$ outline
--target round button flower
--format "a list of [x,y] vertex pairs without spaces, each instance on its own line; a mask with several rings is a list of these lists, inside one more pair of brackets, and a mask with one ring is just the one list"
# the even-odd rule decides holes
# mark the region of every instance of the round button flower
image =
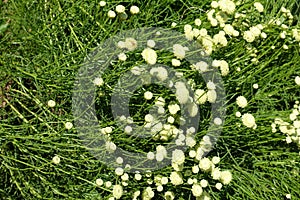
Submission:
[[114,198],[119,199],[120,199],[123,194],[123,187],[120,185],[114,185],[113,188],[113,192],[112,193]]
[[52,162],[55,164],[59,164],[60,162],[60,157],[57,155],[52,158]]
[[104,1],[100,1],[99,4],[102,8],[103,7],[106,5],[106,2]]
[[195,183],[192,187],[192,192],[195,197],[200,197],[203,191],[202,187],[200,185],[196,184]]
[[263,12],[264,10],[264,9],[263,5],[259,2],[255,2],[254,5],[254,6],[258,12]]
[[295,83],[300,86],[300,77],[298,76],[296,76],[295,79]]
[[244,108],[246,107],[248,103],[246,98],[243,96],[239,96],[238,98],[237,96],[236,102],[239,107]]
[[152,99],[153,95],[153,93],[149,91],[147,91],[144,93],[144,97],[147,101],[148,100]]
[[245,126],[249,128],[255,128],[256,126],[256,124],[254,116],[252,114],[246,113],[247,114],[243,114],[242,117],[242,121]]
[[156,52],[153,49],[147,48],[143,50],[141,55],[142,55],[143,58],[148,64],[153,65],[155,64],[157,60],[157,56]]
[[110,10],[108,12],[108,17],[111,18],[115,18],[116,17],[116,13],[114,11]]
[[49,107],[54,107],[56,105],[55,101],[51,100],[50,99],[47,103]]
[[73,125],[71,122],[66,122],[65,124],[65,128],[69,130],[70,129],[74,126]]
[[125,11],[125,7],[122,5],[117,5],[116,8],[116,12],[119,13],[124,13]]
[[139,13],[140,9],[139,11],[139,7],[135,6],[131,6],[130,10],[131,14],[135,14]]

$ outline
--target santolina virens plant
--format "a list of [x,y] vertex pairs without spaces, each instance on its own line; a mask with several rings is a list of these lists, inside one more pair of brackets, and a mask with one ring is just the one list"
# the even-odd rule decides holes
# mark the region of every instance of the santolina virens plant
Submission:
[[[117,177],[117,184],[113,185],[111,181],[98,178],[95,183],[99,186],[104,186],[112,191],[110,199],[121,199],[127,186],[131,188],[133,184],[141,183],[142,187],[136,191],[132,191],[132,198],[152,199],[161,196],[167,199],[175,199],[182,195],[170,188],[181,186],[185,194],[189,193],[198,199],[210,199],[210,190],[219,191],[224,185],[228,185],[232,178],[231,172],[227,170],[222,171],[216,166],[220,161],[219,157],[208,158],[204,157],[204,152],[212,149],[211,137],[205,136],[200,140],[193,136],[197,131],[198,127],[190,127],[185,130],[179,128],[179,124],[184,124],[186,119],[180,116],[182,109],[180,105],[185,104],[190,117],[197,116],[199,106],[205,106],[216,103],[218,97],[217,88],[219,84],[210,79],[205,83],[195,78],[193,71],[204,73],[209,72],[211,67],[219,70],[222,77],[230,76],[230,72],[234,70],[230,65],[230,61],[221,58],[212,60],[212,62],[200,61],[196,63],[185,63],[185,57],[191,51],[189,47],[179,43],[170,46],[173,55],[168,54],[160,49],[156,49],[159,42],[155,38],[151,38],[146,41],[146,46],[139,52],[140,41],[134,37],[127,37],[116,42],[117,48],[125,51],[118,54],[118,64],[125,67],[134,55],[134,62],[143,63],[153,66],[148,71],[144,68],[137,65],[131,66],[129,72],[134,76],[142,76],[142,84],[151,84],[151,77],[163,82],[167,81],[171,73],[167,68],[155,64],[167,63],[179,70],[174,75],[177,81],[168,81],[167,86],[175,88],[175,94],[167,93],[163,88],[143,87],[134,101],[136,107],[152,107],[149,114],[136,113],[132,116],[120,115],[119,119],[123,125],[118,127],[113,121],[102,121],[101,133],[106,139],[105,149],[112,153],[117,151],[118,138],[122,138],[122,135],[127,135],[131,138],[134,131],[136,122],[146,130],[150,141],[161,142],[158,146],[142,147],[147,160],[159,162],[171,157],[171,168],[167,168],[159,172],[149,170],[144,174],[137,170],[133,173],[127,173],[133,166],[126,164],[126,157],[117,157],[115,162],[121,166],[114,169]],[[195,19],[194,24],[183,24],[183,32],[187,41],[197,41],[203,49],[203,54],[212,56],[223,48],[231,45],[240,40],[244,41],[250,57],[246,64],[256,65],[260,62],[256,45],[261,43],[266,45],[266,40],[275,35],[268,35],[271,29],[277,29],[279,37],[283,39],[282,44],[272,45],[272,49],[278,48],[289,49],[289,42],[294,41],[299,42],[299,31],[291,27],[293,17],[289,11],[282,6],[280,19],[274,18],[267,22],[257,23],[253,16],[259,19],[264,15],[264,6],[258,2],[254,2],[248,10],[241,10],[243,3],[229,0],[211,1],[211,7],[203,16]],[[257,129],[255,117],[250,112],[243,112],[249,105],[247,98],[242,95],[236,97],[236,103],[240,110],[236,112],[236,116],[241,118],[241,122],[246,128]],[[109,80],[99,76],[92,80],[95,86],[99,87],[98,93],[103,94],[111,88]],[[113,18],[118,17],[123,20],[127,20],[126,8],[122,5],[117,5],[114,10],[108,10],[108,17]],[[169,155],[168,150],[163,144],[174,139],[176,146],[184,145],[188,146],[187,152],[180,149],[173,149]],[[133,6],[129,9],[132,15],[139,13],[139,7]],[[223,120],[217,117],[212,120],[215,125],[223,125]],[[182,78],[188,79],[188,86],[181,80]],[[174,22],[170,26],[175,28],[179,25]],[[163,35],[160,31],[156,31],[156,36]],[[258,84],[254,83],[253,88],[258,90]],[[189,88],[194,89],[194,95],[190,93]],[[165,123],[160,120],[162,116],[166,118]],[[239,66],[235,71],[242,71]],[[106,5],[101,1],[102,6]],[[288,138],[288,142],[293,140]]]

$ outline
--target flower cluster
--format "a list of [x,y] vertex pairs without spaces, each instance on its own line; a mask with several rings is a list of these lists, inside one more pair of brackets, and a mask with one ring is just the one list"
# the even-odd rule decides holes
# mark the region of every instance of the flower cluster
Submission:
[[[122,5],[118,5],[115,7],[115,11],[113,10],[109,10],[107,14],[109,18],[114,18],[118,15],[120,19],[125,20],[129,17],[128,16],[126,13],[126,8]],[[130,7],[130,13],[133,15],[138,14],[140,12],[139,7],[138,7],[134,5]],[[107,4],[106,3],[105,1],[100,1],[100,3],[99,3],[101,7],[103,7]]]
[[[220,161],[220,157],[214,157],[211,159],[204,157],[213,147],[213,140],[210,136],[205,136],[196,141],[197,127],[191,126],[183,129],[179,125],[187,123],[182,113],[187,113],[189,118],[195,117],[199,112],[199,106],[216,103],[218,95],[218,84],[213,77],[206,82],[197,85],[195,80],[191,77],[187,83],[183,80],[187,73],[204,73],[209,72],[215,68],[219,68],[223,76],[229,75],[229,64],[224,60],[213,60],[213,66],[207,61],[203,60],[198,62],[185,65],[185,59],[191,50],[184,45],[179,43],[173,44],[169,53],[168,61],[176,68],[182,67],[186,67],[186,72],[170,70],[166,67],[159,65],[160,57],[160,52],[155,49],[156,45],[159,41],[154,38],[146,40],[146,46],[140,53],[136,53],[148,67],[134,66],[129,70],[129,77],[141,77],[142,81],[149,83],[154,80],[165,83],[166,87],[173,91],[173,96],[163,95],[145,88],[138,99],[143,105],[147,105],[151,104],[150,112],[144,115],[138,113],[140,129],[136,128],[134,120],[135,116],[117,116],[120,124],[116,125],[112,122],[106,123],[107,125],[101,128],[101,133],[106,139],[106,150],[110,153],[116,152],[117,146],[114,140],[114,135],[118,134],[131,137],[134,136],[136,131],[145,133],[154,142],[170,143],[176,145],[177,148],[168,149],[166,145],[158,145],[150,150],[143,152],[147,161],[160,163],[166,160],[171,160],[171,166],[159,172],[149,172],[145,174],[139,171],[132,173],[127,173],[126,164],[126,158],[118,157],[114,162],[119,166],[115,170],[115,174],[118,178],[114,186],[110,180],[97,179],[95,183],[99,186],[103,186],[112,191],[110,199],[121,199],[126,195],[125,191],[134,184],[143,183],[143,188],[135,191],[131,191],[132,199],[154,199],[158,196],[164,196],[165,199],[177,199],[180,195],[177,191],[172,189],[176,186],[181,187],[196,198],[211,199],[209,193],[211,190],[219,191],[225,186],[229,184],[232,178],[231,172],[227,170],[222,171],[217,165]],[[116,46],[122,51],[123,49],[131,51],[138,49],[145,41],[141,42],[132,37],[117,42]],[[125,62],[130,54],[125,51],[117,55],[120,61]],[[220,126],[223,122],[221,118],[217,117],[213,121],[214,126]],[[106,81],[102,80],[94,81],[95,85],[103,86]],[[198,19],[195,23],[199,27],[201,23]],[[190,26],[186,26],[186,33]],[[187,147],[187,152],[183,147]]]
[[288,144],[294,142],[292,143],[296,143],[300,148],[300,117],[299,119],[300,112],[300,108],[299,101],[296,101],[293,108],[291,114],[290,112],[289,118],[291,122],[287,122],[283,120],[280,118],[275,118],[274,123],[271,124],[272,130],[272,132],[277,132],[277,130],[286,135],[286,139],[285,140]]
[[[203,158],[197,159],[190,153],[189,157],[186,158],[184,152],[180,150],[174,150],[172,154],[172,166],[173,170],[169,173],[159,174],[148,171],[147,173],[143,174],[137,171],[135,173],[131,174],[126,173],[124,169],[120,168],[116,168],[115,173],[120,178],[120,182],[114,185],[109,181],[104,181],[103,179],[99,178],[95,180],[96,185],[105,187],[112,190],[110,199],[120,199],[123,197],[125,188],[130,186],[130,184],[135,182],[140,183],[146,182],[148,184],[143,187],[131,193],[133,200],[140,198],[143,200],[149,200],[155,198],[156,195],[161,195],[166,199],[176,199],[178,198],[176,190],[172,190],[170,186],[180,186],[186,190],[186,193],[189,193],[195,197],[209,200],[211,198],[208,191],[208,188],[214,188],[218,191],[222,189],[222,187],[228,185],[232,179],[232,175],[230,171],[226,170],[221,170],[217,165],[220,161],[219,157],[215,156],[211,159],[207,158]],[[193,166],[189,167],[184,166],[186,159],[193,159],[195,163]],[[166,154],[165,149],[161,146],[157,147],[162,154]]]

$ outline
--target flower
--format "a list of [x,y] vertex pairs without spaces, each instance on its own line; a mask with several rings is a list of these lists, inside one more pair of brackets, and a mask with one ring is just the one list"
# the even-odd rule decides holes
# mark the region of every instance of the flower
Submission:
[[130,176],[126,173],[124,173],[121,177],[122,180],[124,181],[128,181],[129,177]]
[[114,184],[112,193],[114,198],[119,199],[120,199],[123,194],[123,187],[120,185],[115,185]]
[[116,12],[119,13],[124,13],[125,11],[125,7],[122,5],[117,5],[116,8]]
[[214,124],[219,125],[223,124],[222,123],[222,119],[218,117],[214,119]]
[[148,100],[152,99],[153,95],[153,93],[149,91],[147,91],[144,93],[144,97],[147,101]]
[[296,29],[292,29],[292,35],[295,39],[296,41],[300,41],[300,32]]
[[104,182],[103,181],[101,178],[97,178],[99,179],[96,179],[96,185],[101,186],[102,186]]
[[246,113],[247,114],[243,114],[242,117],[242,121],[245,126],[249,128],[255,128],[256,126],[255,119],[252,114]]
[[219,168],[217,167],[216,167],[212,169],[211,175],[214,180],[219,180],[221,176],[221,172]]
[[208,171],[211,167],[212,165],[210,164],[212,164],[210,160],[208,158],[204,158],[199,161],[199,165],[200,169],[204,171]]
[[213,26],[214,27],[218,25],[218,21],[216,19],[212,19],[210,20],[211,26]]
[[178,58],[179,59],[183,59],[185,56],[185,51],[188,49],[179,44],[174,44],[173,46],[173,50],[174,56]]
[[132,15],[139,13],[140,9],[139,11],[139,7],[138,7],[134,5],[135,6],[131,6],[130,9],[131,14],[134,14]]
[[126,48],[130,51],[131,51],[137,48],[138,45],[136,40],[133,38],[126,38],[125,41],[125,48]]
[[105,127],[104,129],[107,134],[111,133],[112,131],[112,127],[108,126],[109,127]]
[[226,170],[227,171],[222,171],[220,177],[220,181],[225,185],[229,184],[232,179],[232,175],[230,171]]
[[199,172],[199,167],[200,166],[196,165],[192,167],[192,172],[196,174]]
[[204,192],[203,191],[202,187],[198,184],[193,184],[192,189],[191,188],[192,194],[196,197],[202,196],[200,195]]
[[207,93],[207,100],[211,103],[215,103],[217,96],[217,94],[215,90],[209,90]]
[[147,155],[147,159],[152,160],[155,158],[155,154],[152,152],[148,152]]
[[157,60],[157,56],[156,52],[153,49],[147,48],[143,50],[141,56],[142,54],[143,59],[149,64],[151,65],[155,64]]
[[172,163],[178,164],[179,165],[183,164],[185,160],[185,156],[183,151],[181,150],[176,149],[176,151],[175,149],[172,153]]
[[250,31],[245,31],[243,37],[246,41],[250,43],[254,41],[255,39],[255,38],[254,34]]
[[205,188],[206,187],[208,186],[208,181],[204,179],[203,178],[200,182],[201,187]]
[[214,8],[218,8],[219,6],[218,2],[216,1],[212,1],[211,3],[211,7]]
[[147,46],[151,48],[155,47],[155,43],[156,44],[154,40],[147,40]]
[[190,136],[187,136],[185,140],[186,140],[186,145],[190,147],[194,147],[196,144],[196,142],[194,138]]
[[298,76],[296,76],[295,79],[295,83],[300,86],[300,77]]
[[248,103],[247,104],[247,99],[243,96],[238,96],[236,100],[237,105],[242,108],[245,108],[246,107]]
[[207,100],[207,95],[205,91],[206,90],[201,89],[197,89],[194,94],[195,95],[194,97],[195,101],[199,104],[204,104]]
[[157,188],[158,193],[159,192],[163,191],[163,186],[162,185],[158,185]]
[[164,198],[167,200],[174,200],[175,198],[175,196],[173,192],[169,191],[167,191],[166,193],[165,191]]
[[191,32],[192,30],[192,26],[190,24],[186,24],[184,27],[184,32],[186,33],[187,32]]
[[163,153],[159,152],[155,154],[157,155],[155,157],[158,162],[160,162],[165,158]]
[[124,130],[125,133],[131,133],[132,131],[132,127],[130,126],[126,126]]
[[99,4],[102,8],[103,7],[106,5],[106,2],[104,1],[100,1]]
[[180,60],[176,59],[172,59],[172,65],[175,66],[180,66],[181,63]]
[[261,29],[260,29],[256,26],[252,26],[254,27],[251,27],[249,31],[255,36],[253,37],[258,37],[261,33]]
[[180,104],[184,104],[188,102],[189,98],[189,92],[184,83],[185,82],[176,82],[175,86],[176,90],[175,94]]
[[103,79],[99,77],[95,78],[93,82],[94,84],[94,85],[98,86],[102,86],[104,83]]
[[141,174],[137,173],[134,175],[134,178],[137,180],[141,180],[142,176]]
[[161,81],[163,81],[167,79],[168,77],[168,71],[163,67],[155,67],[150,70],[150,74],[153,76],[155,76]]
[[47,103],[48,106],[50,107],[54,107],[56,104],[56,102],[52,100],[49,100]]
[[171,172],[170,176],[170,180],[172,184],[176,186],[176,185],[180,185],[183,184],[182,176],[180,172]]
[[214,156],[211,161],[212,161],[213,164],[218,164],[220,161],[220,157],[216,156]]
[[114,152],[116,150],[116,146],[113,142],[109,141],[107,141],[106,144],[106,149],[110,152]]
[[225,24],[224,28],[222,29],[224,30],[226,34],[231,35],[233,35],[234,31],[234,30],[233,26],[229,24]]
[[220,0],[218,3],[219,7],[222,11],[227,13],[229,14],[233,14],[235,10],[236,7],[234,2],[230,0]]
[[264,10],[264,9],[263,5],[259,2],[255,2],[254,5],[254,6],[258,12],[263,12]]
[[290,136],[287,136],[286,139],[287,144],[292,143],[292,140]]
[[205,28],[201,28],[203,29],[200,29],[199,34],[201,37],[207,36],[207,30]]
[[206,62],[202,61],[199,61],[201,62],[197,62],[195,65],[191,65],[191,67],[199,71],[204,72],[208,71],[208,64]]
[[118,55],[118,59],[122,61],[126,61],[127,57],[125,53],[121,53]]
[[215,84],[211,81],[208,81],[207,86],[208,89],[211,90],[215,90],[216,88]]
[[116,160],[116,163],[121,164],[123,163],[123,158],[122,157],[118,157]]
[[169,112],[173,115],[175,115],[180,109],[179,105],[177,104],[171,104],[173,105],[168,105]]
[[258,87],[258,84],[253,84],[253,88],[256,89],[258,89],[259,85]]
[[286,37],[286,31],[284,31],[280,33],[280,37],[283,39],[287,38]]
[[219,63],[220,68],[221,72],[221,75],[224,76],[228,75],[229,71],[229,67],[228,63],[224,60],[220,60]]
[[105,185],[106,188],[110,188],[112,185],[113,184],[109,181],[107,181],[106,180]]
[[70,129],[74,126],[73,125],[71,122],[66,122],[65,124],[65,128],[69,130]]
[[161,183],[162,185],[166,185],[168,182],[168,177],[162,177],[161,179]]
[[194,184],[194,182],[192,178],[188,178],[187,183],[190,185]]
[[123,41],[118,41],[117,46],[117,47],[121,49],[125,48],[125,42]]
[[145,121],[148,122],[153,122],[154,118],[151,114],[147,114],[146,116],[145,114]]
[[100,1],[99,4],[102,8],[103,7],[106,5],[106,2],[104,1]]
[[219,190],[221,190],[222,186],[223,186],[222,183],[216,183],[215,187]]
[[227,46],[228,42],[226,36],[225,38],[225,34],[222,33],[223,31],[219,33],[215,35],[214,34],[213,41],[215,44],[215,45],[220,44],[223,46]]
[[198,17],[196,20],[195,18],[195,24],[196,26],[200,26],[202,22],[201,21]]
[[60,162],[60,157],[57,155],[56,155],[52,158],[52,162],[55,164],[59,164]]
[[123,175],[124,171],[124,169],[120,167],[117,167],[115,170],[115,174],[119,176]]
[[191,158],[195,158],[196,154],[196,151],[194,150],[190,150],[189,153],[189,157]]
[[116,13],[114,11],[110,10],[108,12],[108,17],[111,18],[115,18],[116,17]]
[[142,197],[143,200],[148,200],[153,198],[155,194],[154,193],[151,187],[147,187],[143,192]]
[[168,123],[173,124],[175,120],[174,117],[170,116],[167,118]]

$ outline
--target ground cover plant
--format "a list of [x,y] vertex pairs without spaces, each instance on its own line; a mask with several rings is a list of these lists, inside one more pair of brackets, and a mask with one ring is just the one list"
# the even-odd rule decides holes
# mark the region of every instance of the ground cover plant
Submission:
[[300,6],[298,1],[272,0],[251,1],[247,0],[233,1],[229,0],[179,1],[174,0],[158,1],[97,1],[93,0],[59,1],[4,0],[0,4],[0,81],[0,199],[171,199],[300,199],[299,171],[300,167],[300,68],[299,63],[300,31],[299,20]]

